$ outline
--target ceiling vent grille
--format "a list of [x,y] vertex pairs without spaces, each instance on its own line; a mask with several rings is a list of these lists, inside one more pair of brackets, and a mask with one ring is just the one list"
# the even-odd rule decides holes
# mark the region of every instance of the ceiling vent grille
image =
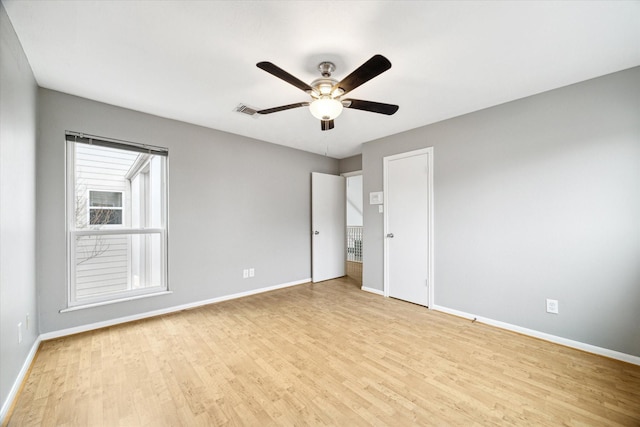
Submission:
[[246,114],[252,116],[256,114],[257,113],[256,109],[250,107],[241,103],[235,108],[235,110],[234,111]]

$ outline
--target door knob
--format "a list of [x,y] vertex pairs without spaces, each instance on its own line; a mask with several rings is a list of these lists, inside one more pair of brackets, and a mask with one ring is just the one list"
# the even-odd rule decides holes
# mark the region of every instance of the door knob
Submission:
[[314,231],[314,235],[316,235],[320,234],[319,231]]
[[393,233],[389,233],[385,236],[388,238],[393,238],[394,236],[394,234]]

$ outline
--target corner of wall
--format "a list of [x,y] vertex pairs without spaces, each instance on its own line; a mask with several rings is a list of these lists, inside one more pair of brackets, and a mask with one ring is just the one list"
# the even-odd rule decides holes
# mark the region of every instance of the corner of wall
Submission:
[[0,362],[2,369],[0,380],[0,419],[4,418],[39,345],[36,280],[35,276],[36,264],[35,226],[36,204],[35,178],[37,111],[37,84],[21,45],[12,25],[4,5],[0,2],[0,87],[11,89],[0,91],[0,115],[2,119],[0,127],[0,225],[3,231],[0,237],[0,289],[2,296],[0,303]]

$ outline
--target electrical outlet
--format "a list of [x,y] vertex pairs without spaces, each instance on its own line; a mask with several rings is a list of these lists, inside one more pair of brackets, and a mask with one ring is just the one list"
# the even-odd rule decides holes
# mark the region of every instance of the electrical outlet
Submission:
[[28,312],[26,315],[25,327],[27,331],[30,329],[30,318]]
[[249,277],[249,271],[248,269],[244,269],[243,272],[243,278],[245,279]]
[[255,275],[255,270],[254,268],[250,268],[249,271],[249,277],[254,277]]
[[19,322],[17,326],[18,328],[18,342],[19,344],[22,343],[23,338],[22,333],[22,322]]
[[546,299],[546,309],[547,313],[558,314],[558,300],[550,299]]

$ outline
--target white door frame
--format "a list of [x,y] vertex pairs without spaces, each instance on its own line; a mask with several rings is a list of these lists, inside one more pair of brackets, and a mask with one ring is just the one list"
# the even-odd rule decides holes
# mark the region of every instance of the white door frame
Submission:
[[346,178],[349,177],[363,175],[363,174],[362,170],[358,170],[356,171],[341,173],[340,175]]
[[383,197],[384,211],[383,215],[384,227],[383,231],[384,253],[384,266],[383,293],[385,297],[389,297],[389,275],[388,254],[389,248],[387,235],[390,231],[388,229],[388,165],[390,161],[425,154],[427,155],[428,171],[427,217],[428,241],[427,256],[428,282],[427,286],[428,290],[428,306],[431,310],[435,305],[434,293],[434,255],[433,251],[434,245],[434,236],[433,232],[434,228],[433,179],[433,155],[434,151],[433,147],[424,148],[412,151],[383,157]]

